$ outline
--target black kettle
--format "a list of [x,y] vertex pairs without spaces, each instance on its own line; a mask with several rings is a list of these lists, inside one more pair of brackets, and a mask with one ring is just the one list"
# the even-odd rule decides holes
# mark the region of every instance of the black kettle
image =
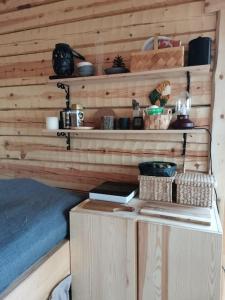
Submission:
[[55,45],[55,49],[53,50],[52,59],[52,63],[54,72],[59,76],[71,76],[74,72],[74,57],[75,57],[81,60],[85,60],[85,57],[84,57],[80,54],[74,50],[67,44],[63,43],[60,43]]

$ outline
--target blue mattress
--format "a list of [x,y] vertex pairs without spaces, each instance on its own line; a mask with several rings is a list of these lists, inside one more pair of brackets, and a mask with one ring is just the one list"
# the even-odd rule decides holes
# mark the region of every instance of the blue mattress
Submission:
[[54,188],[48,186],[29,179],[13,179],[11,180],[0,180],[0,293],[7,288],[9,284],[13,281],[41,257],[46,254],[61,241],[68,237],[68,222],[69,210],[85,198],[85,195],[78,194],[60,189]]

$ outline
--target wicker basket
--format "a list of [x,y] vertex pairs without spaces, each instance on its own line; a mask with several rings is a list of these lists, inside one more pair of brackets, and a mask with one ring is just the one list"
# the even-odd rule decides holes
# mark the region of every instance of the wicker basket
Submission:
[[172,185],[175,178],[176,177],[164,177],[146,176],[140,175],[138,179],[139,179],[139,199],[147,201],[155,201],[172,202]]
[[213,199],[214,193],[215,180],[213,176],[204,174],[196,173],[184,173],[176,175],[175,181],[177,185],[177,203],[190,205],[204,207],[211,207]]
[[146,130],[152,130],[157,129],[164,130],[168,129],[169,126],[172,118],[172,110],[171,113],[166,114],[162,115],[146,115],[144,112],[144,126]]
[[181,67],[184,65],[184,47],[182,46],[180,47],[168,48],[162,49],[158,49],[147,51],[143,51],[131,54],[131,64],[130,68],[131,72],[136,72],[153,70],[160,69],[172,68]]

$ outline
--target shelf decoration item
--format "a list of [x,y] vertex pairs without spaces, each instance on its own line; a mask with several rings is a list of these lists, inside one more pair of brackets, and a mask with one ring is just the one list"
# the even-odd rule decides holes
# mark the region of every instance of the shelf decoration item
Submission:
[[47,117],[46,120],[46,129],[49,130],[58,130],[59,128],[59,121],[58,117]]
[[152,161],[154,162],[148,162],[140,163],[139,166],[140,174],[138,178],[139,180],[139,199],[147,201],[153,201],[172,202],[173,198],[173,183],[175,178],[176,170],[176,164],[168,162]]
[[176,175],[175,182],[177,186],[177,194],[176,199],[177,203],[182,204],[197,206],[204,207],[211,207],[214,195],[215,180],[214,176],[205,174],[197,173],[183,173]]
[[82,105],[78,104],[73,104],[71,107],[71,129],[74,129],[81,128],[81,130],[84,124],[84,113]]
[[102,119],[102,123],[101,128],[105,130],[113,130],[114,128],[115,120],[114,116],[103,116]]
[[166,105],[170,98],[171,92],[171,85],[170,81],[166,80],[168,81],[164,81],[157,85],[157,86],[154,90],[150,92],[149,97],[149,99],[152,105],[160,105],[158,106],[163,107]]
[[190,41],[189,44],[188,61],[188,65],[191,66],[200,65],[204,65],[211,64],[211,51],[212,39],[208,37],[199,37],[195,39]]
[[84,61],[86,62],[80,62],[77,64],[78,74],[78,75],[82,77],[93,76],[95,73],[95,69],[92,63],[88,62]]
[[186,90],[185,92],[181,94],[181,95],[176,103],[176,108],[177,120],[175,121],[171,124],[171,127],[175,129],[191,129],[194,127],[194,123],[189,119],[189,115],[191,110],[191,96]]
[[154,49],[152,50],[142,51],[134,53],[131,54],[131,66],[130,68],[131,72],[136,72],[154,70],[158,69],[173,68],[180,67],[184,66],[184,48],[183,46],[164,48],[159,49],[159,46],[158,37],[154,37]]
[[143,46],[142,50],[145,51],[149,50],[153,50],[155,46],[155,44],[156,43],[158,42],[158,46],[157,44],[156,47],[158,47],[158,49],[167,48],[176,47],[180,47],[181,45],[181,41],[179,40],[174,40],[168,37],[164,36],[160,36],[156,37],[151,37],[146,40]]
[[139,130],[143,129],[144,127],[143,115],[142,117],[141,115],[141,111],[139,102],[137,102],[134,98],[132,101],[133,116],[132,123],[132,129]]
[[58,43],[60,44],[56,44],[52,54],[52,61],[53,69],[56,75],[63,77],[71,76],[74,72],[74,58],[77,58],[81,60],[85,60],[84,56],[74,50],[67,44],[63,43]]
[[162,129],[166,130],[169,126],[172,118],[172,110],[168,109],[168,110],[164,109],[164,107],[170,99],[171,89],[170,81],[164,81],[157,85],[157,86],[154,90],[150,92],[149,97],[149,99],[152,105],[148,108],[144,110],[143,115],[144,113],[144,119],[145,129]]
[[123,118],[119,118],[117,124],[117,129],[124,130],[129,130],[130,128],[130,118],[126,117],[121,117]]
[[105,73],[108,75],[113,74],[125,73],[129,72],[129,70],[126,66],[124,62],[124,61],[123,57],[118,55],[114,58],[112,67],[110,68],[105,69]]
[[169,109],[166,110],[162,108],[157,106],[153,106],[153,107],[148,108],[143,111],[144,125],[145,129],[148,130],[155,130],[153,129],[160,130],[166,130],[169,128],[171,120],[172,120],[172,111],[173,110]]

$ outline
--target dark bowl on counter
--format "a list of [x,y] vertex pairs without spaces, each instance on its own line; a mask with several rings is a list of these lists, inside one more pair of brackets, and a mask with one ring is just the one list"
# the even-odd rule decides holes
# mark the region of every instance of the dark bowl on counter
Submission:
[[145,162],[141,163],[138,165],[140,172],[141,175],[149,176],[166,177],[170,177],[174,176],[176,172],[177,166],[176,164],[171,162],[153,161],[148,161],[150,162]]

